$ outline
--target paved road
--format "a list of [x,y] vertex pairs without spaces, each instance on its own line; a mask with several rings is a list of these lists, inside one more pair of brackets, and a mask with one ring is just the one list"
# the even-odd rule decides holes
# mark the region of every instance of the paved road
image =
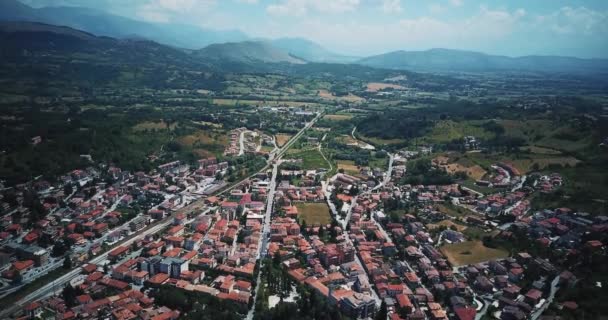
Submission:
[[239,136],[239,151],[238,156],[242,156],[244,153],[244,136],[246,131],[242,131]]
[[[267,201],[267,206],[265,215],[262,235],[259,242],[257,258],[258,260],[262,257],[265,257],[267,254],[267,250],[270,228],[271,218],[273,209],[276,187],[276,179],[278,171],[279,161],[273,167],[271,182],[269,186],[269,191]],[[260,270],[257,276],[257,285],[254,293],[252,306],[249,311],[246,317],[246,320],[252,320],[254,316],[255,310],[255,305],[259,290],[260,286],[264,285],[261,280],[261,276],[262,262],[260,262]]]
[[[43,298],[63,289],[66,284],[76,278],[81,272],[81,267],[78,267],[26,296],[7,309],[0,311],[0,318],[5,318],[30,303]],[[159,222],[135,233],[129,238],[124,240],[116,245],[128,246],[138,239],[147,235],[156,233],[167,227],[172,222],[174,214],[181,213],[188,213],[199,209],[204,206],[204,199],[199,199],[170,216]],[[305,131],[313,126],[324,113],[319,113],[316,117],[303,128],[287,143],[276,153],[276,158],[280,159],[288,148],[298,139],[300,138]],[[111,250],[108,251],[90,260],[89,263],[97,264],[107,259],[108,254]],[[227,188],[217,194],[221,194],[229,191],[240,185],[244,181],[258,174],[256,173]],[[273,178],[276,178],[278,168],[278,161],[275,161],[273,168]],[[268,207],[267,209],[267,217],[268,223],[265,224],[264,232],[269,232],[269,227]],[[266,237],[262,237],[264,249],[267,243]],[[269,159],[269,164],[258,172],[262,172],[267,169],[271,162]],[[271,197],[274,198],[274,190]],[[271,202],[269,208],[273,207]],[[273,188],[276,188],[276,184]],[[205,213],[211,209],[208,209]]]
[[[17,311],[26,305],[34,301],[44,298],[62,290],[67,283],[78,277],[81,273],[81,267],[77,267],[71,271],[27,295],[12,306],[4,310],[0,311],[0,318],[5,318],[9,315]],[[116,245],[129,246],[138,239],[150,234],[154,234],[162,230],[171,224],[173,220],[173,215],[172,215],[157,223],[137,232],[127,239],[124,240]],[[204,205],[204,200],[198,200],[178,211],[179,212],[186,213],[200,208]],[[104,253],[88,261],[88,263],[98,264],[106,260],[111,249]],[[205,214],[212,209],[208,209],[201,214]]]

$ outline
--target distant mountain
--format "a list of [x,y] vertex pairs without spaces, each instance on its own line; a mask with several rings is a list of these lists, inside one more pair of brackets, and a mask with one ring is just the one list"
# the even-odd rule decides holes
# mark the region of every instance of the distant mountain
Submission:
[[246,35],[239,31],[222,31],[199,28],[195,26],[174,24],[161,24],[144,22],[110,14],[102,11],[87,8],[69,7],[45,7],[36,9],[23,4],[16,0],[0,0],[0,21],[21,21],[40,22],[50,24],[66,26],[92,33],[96,35],[118,38],[127,38],[140,37],[176,47],[191,49],[199,49],[213,43],[241,41],[248,39]]
[[286,51],[291,54],[307,61],[314,62],[345,63],[350,63],[360,59],[357,57],[347,56],[338,54],[330,51],[318,44],[309,40],[301,38],[280,38],[269,42],[276,47]]
[[608,59],[583,59],[567,57],[549,56],[536,56],[512,57],[493,55],[476,52],[445,49],[432,49],[425,51],[397,51],[365,58],[357,61],[356,63],[372,67],[418,71],[467,72],[510,71],[572,72],[583,73],[608,71]]
[[[113,86],[119,88],[145,87],[162,88],[182,88],[186,86],[212,89],[222,82],[207,78],[220,73],[216,67],[208,61],[195,58],[185,51],[147,40],[123,40],[106,37],[99,37],[89,33],[66,27],[27,22],[0,22],[0,74],[14,82],[17,88],[36,94],[42,94],[48,90],[61,87],[68,88],[72,87],[93,88],[100,86]],[[209,76],[203,77],[191,71],[205,72]]]
[[222,64],[229,63],[249,64],[262,63],[278,63],[301,64],[307,63],[302,59],[294,56],[285,51],[273,46],[266,42],[262,41],[246,41],[239,42],[216,44],[210,45],[200,50],[193,52],[194,56],[203,58],[209,61],[221,62]]

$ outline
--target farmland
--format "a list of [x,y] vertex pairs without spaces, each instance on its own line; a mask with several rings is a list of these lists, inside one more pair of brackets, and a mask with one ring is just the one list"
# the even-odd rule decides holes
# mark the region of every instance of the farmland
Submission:
[[359,168],[355,165],[354,161],[346,160],[339,160],[338,159],[337,164],[339,171],[340,169],[344,170],[344,172],[351,175],[355,175],[359,173]]
[[401,90],[406,89],[406,88],[400,85],[395,84],[383,83],[375,82],[371,82],[366,85],[366,90],[369,92],[377,92],[381,90],[388,89]]
[[323,118],[328,120],[337,121],[349,120],[353,118],[353,116],[352,115],[344,114],[327,114],[329,115],[325,115]]

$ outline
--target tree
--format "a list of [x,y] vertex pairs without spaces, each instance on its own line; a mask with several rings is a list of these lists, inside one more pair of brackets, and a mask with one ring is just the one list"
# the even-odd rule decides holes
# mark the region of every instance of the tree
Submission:
[[65,196],[69,195],[73,192],[73,188],[72,188],[71,184],[66,184],[63,189],[64,193]]
[[11,284],[14,285],[18,285],[22,283],[23,279],[22,275],[18,272],[16,272],[15,277],[12,279]]
[[376,315],[376,320],[386,320],[387,318],[387,312],[388,314],[386,302],[383,299],[380,309]]
[[72,263],[69,253],[64,259],[63,264],[63,268],[66,269],[71,269],[72,267]]

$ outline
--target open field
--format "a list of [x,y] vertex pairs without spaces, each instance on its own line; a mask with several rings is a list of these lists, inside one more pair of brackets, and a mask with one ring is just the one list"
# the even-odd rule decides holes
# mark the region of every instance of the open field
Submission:
[[198,124],[199,125],[212,127],[217,128],[222,128],[223,126],[223,124],[221,123],[216,123],[204,121],[193,121],[194,124]]
[[450,263],[454,266],[468,265],[495,259],[505,258],[509,256],[508,252],[504,250],[496,249],[485,247],[481,241],[475,240],[477,241],[468,241],[460,243],[443,245],[440,250],[447,258]]
[[524,139],[529,144],[538,147],[543,147],[546,149],[552,149],[556,151],[576,151],[587,147],[590,143],[590,132],[578,129],[563,123],[555,123],[550,120],[529,120],[525,121],[511,120],[502,120],[499,122],[505,129],[505,135]]
[[450,158],[446,156],[437,156],[434,160],[449,173],[453,174],[457,172],[466,172],[467,176],[474,180],[479,180],[488,172],[480,166],[469,161],[461,161],[451,162]]
[[375,146],[384,145],[388,145],[405,143],[407,141],[404,139],[383,139],[374,137],[370,137],[360,136],[363,140],[372,144]]
[[228,99],[212,99],[212,103],[216,105],[223,106],[286,106],[290,107],[309,106],[319,106],[319,103],[314,103],[294,101],[289,101],[285,100],[279,101],[257,100],[250,100]]
[[229,142],[228,137],[225,133],[217,131],[212,131],[198,130],[191,134],[177,138],[177,142],[184,147],[192,148],[192,151],[197,155],[203,157],[222,154]]
[[305,221],[308,226],[319,225],[326,225],[331,223],[331,218],[329,208],[326,203],[299,203],[295,205],[297,206],[299,212],[298,217],[300,222]]
[[320,97],[323,99],[332,100],[344,101],[356,103],[365,101],[365,99],[358,96],[354,95],[351,93],[345,96],[336,96],[334,95],[330,92],[326,90],[319,90],[318,95]]
[[139,123],[133,127],[134,132],[135,131],[156,130],[161,130],[168,129],[172,130],[176,128],[177,127],[177,123],[176,122],[169,124],[161,120],[162,121],[156,122],[148,121]]
[[291,139],[292,135],[286,134],[278,134],[274,137],[276,138],[276,142],[279,147],[281,147]]
[[450,228],[454,225],[458,232],[461,232],[468,228],[467,227],[459,224],[457,224],[450,220],[443,220],[439,222],[434,224],[427,224],[426,227],[430,229],[434,229],[443,226]]
[[287,157],[291,159],[302,159],[302,169],[306,170],[317,169],[326,168],[324,169],[329,169],[329,165],[325,159],[322,156],[317,149],[311,149],[307,150],[303,150],[298,152],[292,153],[288,153]]
[[338,169],[343,169],[345,173],[353,175],[355,175],[359,173],[359,168],[355,165],[354,161],[348,160],[337,160],[337,163]]
[[528,151],[535,154],[555,155],[561,155],[562,153],[561,151],[549,148],[532,145],[533,146],[529,146],[521,147],[522,150]]
[[354,117],[352,115],[344,114],[328,114],[323,117],[323,119],[335,121],[339,121],[348,120],[352,119]]
[[366,91],[371,92],[376,92],[385,89],[389,88],[397,90],[401,90],[406,89],[406,88],[400,85],[384,83],[375,82],[371,82],[366,85],[367,88]]
[[534,167],[538,166],[538,170],[542,170],[551,165],[558,165],[563,166],[567,165],[572,166],[576,165],[581,161],[571,156],[552,155],[540,154],[527,154],[519,156],[500,154],[468,153],[457,162],[461,163],[463,161],[469,161],[483,168],[488,168],[493,164],[501,161],[510,163],[523,173],[534,171]]
[[489,139],[494,137],[493,133],[485,130],[482,126],[484,122],[482,121],[462,121],[456,122],[449,120],[437,122],[429,134],[424,137],[427,141],[438,143],[447,142],[467,136],[474,136],[479,139]]

